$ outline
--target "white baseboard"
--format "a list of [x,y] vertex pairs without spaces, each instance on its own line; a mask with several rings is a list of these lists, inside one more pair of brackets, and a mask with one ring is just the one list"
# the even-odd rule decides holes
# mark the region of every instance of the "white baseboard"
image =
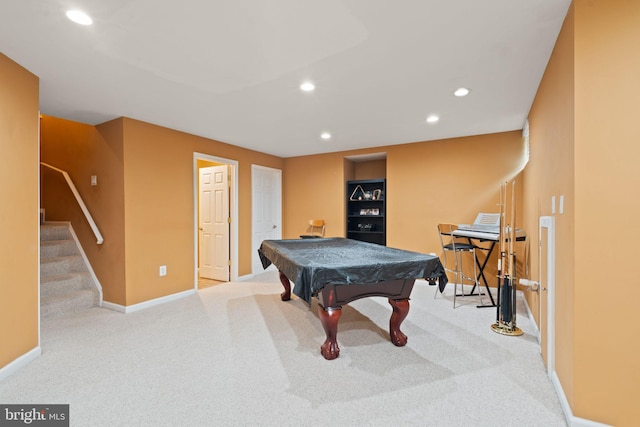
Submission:
[[16,359],[0,369],[0,381],[3,380],[24,367],[41,355],[41,347],[39,346],[21,356]]
[[556,372],[554,370],[549,376],[558,396],[569,427],[612,427],[612,426],[605,424],[577,417],[574,416]]
[[103,301],[102,307],[123,313],[130,313],[138,311],[158,305],[168,302],[180,299],[192,295],[196,293],[196,289],[191,289],[186,291],[181,292],[154,299],[140,303],[128,306],[124,306],[119,304],[112,303],[107,301]]
[[[548,374],[557,395],[560,401],[562,409],[569,427],[612,427],[605,424],[600,423],[577,417],[574,416],[556,372],[554,371]],[[536,331],[538,343],[540,344],[541,338],[540,331],[535,321],[527,301],[524,295],[521,296],[532,324]],[[523,294],[523,291],[517,290],[518,293]]]
[[119,312],[124,313],[126,313],[126,306],[120,305],[121,304],[112,303],[107,301],[103,301],[102,303],[102,307],[108,309]]

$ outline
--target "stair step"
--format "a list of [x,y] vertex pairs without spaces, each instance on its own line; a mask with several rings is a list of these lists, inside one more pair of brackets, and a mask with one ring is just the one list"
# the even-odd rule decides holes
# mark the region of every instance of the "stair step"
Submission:
[[69,223],[45,223],[40,226],[40,307],[41,318],[49,318],[58,317],[66,313],[88,309],[100,305],[100,293],[83,258],[71,231]]
[[75,241],[70,239],[63,240],[54,240],[42,241],[40,244],[40,251],[41,259],[48,259],[63,256],[78,255],[78,250]]
[[52,318],[57,317],[66,313],[76,312],[92,308],[98,304],[99,296],[97,290],[92,290],[84,289],[71,292],[64,295],[57,295],[41,297],[41,306],[40,308],[41,318]]
[[73,239],[68,224],[55,224],[45,223],[40,226],[40,241],[62,240]]
[[86,267],[83,258],[79,255],[72,255],[70,256],[64,256],[45,259],[41,259],[40,266],[40,270],[41,278],[51,276],[74,272],[86,271]]
[[76,273],[72,273],[48,276],[41,278],[40,295],[43,297],[68,294],[69,293],[79,290],[92,288],[92,278],[88,272],[80,272]]

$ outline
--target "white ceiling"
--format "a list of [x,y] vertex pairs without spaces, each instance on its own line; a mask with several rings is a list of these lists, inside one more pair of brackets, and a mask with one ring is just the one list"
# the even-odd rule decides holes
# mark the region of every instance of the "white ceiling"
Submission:
[[[296,156],[522,129],[571,0],[70,0],[3,0],[0,12],[0,51],[39,77],[41,113],[93,125],[124,116],[282,157]],[[81,9],[93,17],[94,25],[86,27],[71,23],[64,14],[70,8]],[[314,93],[303,93],[298,86],[307,79],[317,84]],[[462,85],[473,90],[466,98],[453,97],[453,91]],[[437,125],[424,122],[429,113],[441,115]],[[324,130],[334,135],[328,142],[319,137]]]

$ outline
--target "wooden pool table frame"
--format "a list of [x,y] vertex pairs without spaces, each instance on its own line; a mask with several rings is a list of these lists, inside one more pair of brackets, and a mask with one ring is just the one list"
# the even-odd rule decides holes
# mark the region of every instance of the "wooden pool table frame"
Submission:
[[[321,346],[320,351],[324,358],[328,360],[336,359],[339,355],[340,351],[337,340],[337,329],[339,320],[341,316],[341,309],[343,305],[358,299],[375,296],[386,297],[393,309],[390,319],[389,329],[391,342],[397,346],[404,346],[407,342],[407,337],[400,329],[401,324],[407,316],[409,311],[409,297],[416,279],[398,279],[370,284],[326,285],[317,294],[319,305],[318,311],[321,322],[326,334],[326,340]],[[279,277],[284,289],[280,299],[287,302],[291,297],[291,282],[280,270]]]

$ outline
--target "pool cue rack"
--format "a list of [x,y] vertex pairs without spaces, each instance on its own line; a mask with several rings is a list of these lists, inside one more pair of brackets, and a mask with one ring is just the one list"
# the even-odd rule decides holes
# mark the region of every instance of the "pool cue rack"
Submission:
[[[519,336],[524,333],[516,324],[516,294],[517,274],[515,246],[516,238],[515,213],[515,179],[511,183],[510,205],[507,207],[507,196],[508,186],[506,182],[501,184],[500,191],[500,221],[499,244],[497,308],[496,323],[491,325],[491,329],[497,333],[510,336]],[[506,220],[507,210],[510,210],[510,222]]]

